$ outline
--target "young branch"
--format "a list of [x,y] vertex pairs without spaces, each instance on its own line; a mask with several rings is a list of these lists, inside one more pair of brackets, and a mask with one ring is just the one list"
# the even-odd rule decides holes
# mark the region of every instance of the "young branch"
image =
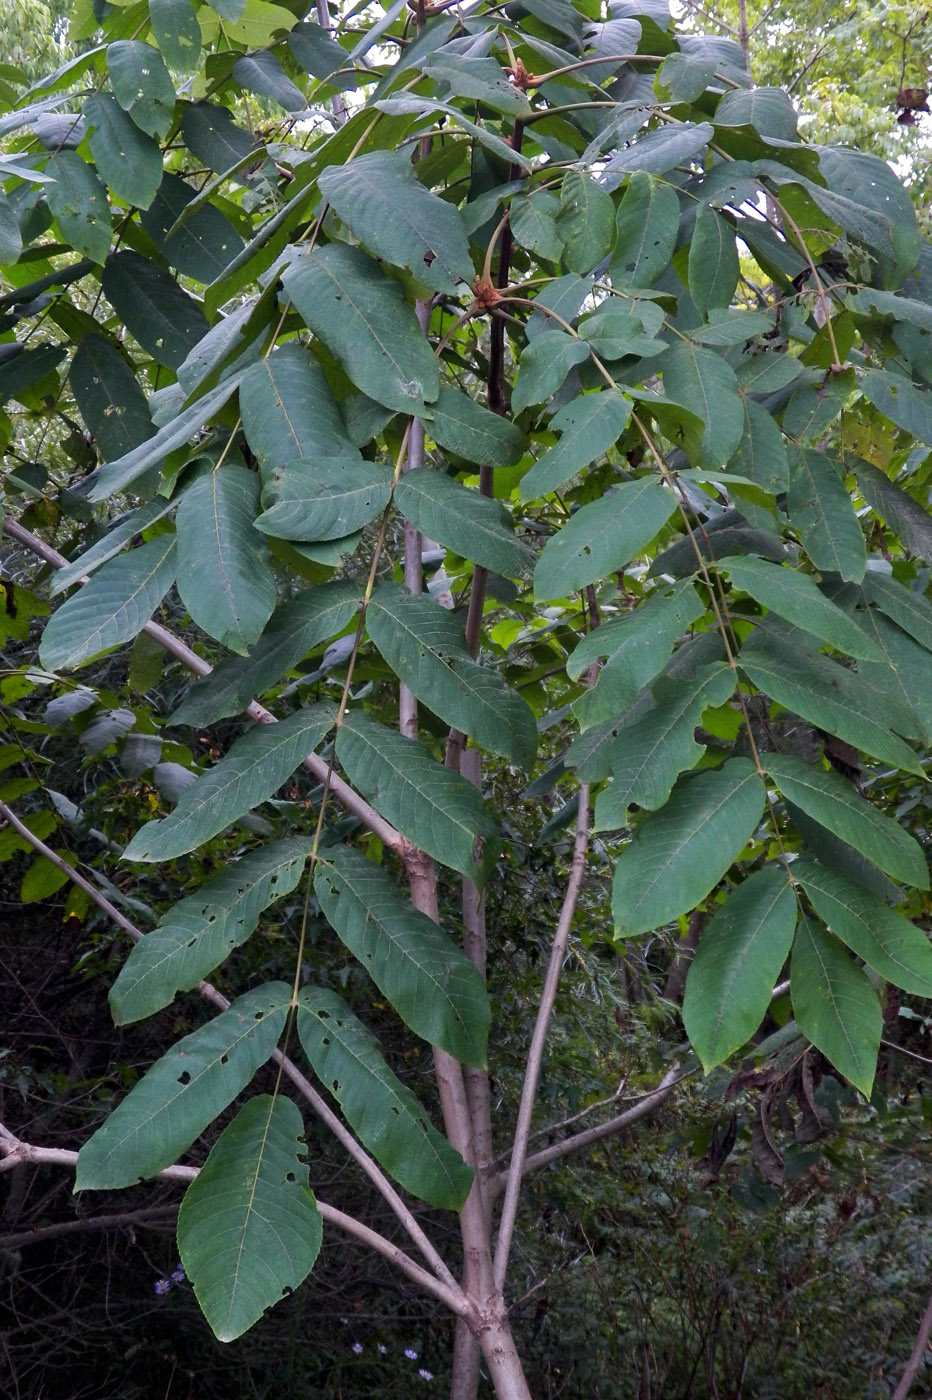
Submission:
[[514,1138],[511,1162],[505,1180],[505,1192],[494,1263],[496,1287],[503,1288],[516,1219],[521,1185],[524,1173],[535,1098],[551,1018],[575,909],[585,873],[588,842],[589,807],[589,788],[581,783],[572,861],[529,1052]]
[[932,1336],[932,1299],[930,1299],[921,1321],[914,1346],[901,1379],[893,1395],[891,1400],[905,1400],[917,1375]]

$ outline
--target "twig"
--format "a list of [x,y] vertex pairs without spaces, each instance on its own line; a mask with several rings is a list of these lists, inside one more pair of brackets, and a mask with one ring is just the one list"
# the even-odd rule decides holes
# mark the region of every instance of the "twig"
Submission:
[[588,842],[589,790],[587,784],[581,784],[572,861],[529,1052],[515,1132],[511,1162],[506,1176],[505,1191],[494,1262],[495,1284],[500,1290],[503,1286],[516,1219],[521,1183],[523,1178],[535,1098],[551,1018],[575,909],[585,873]]
[[22,1247],[48,1239],[76,1233],[112,1229],[137,1225],[144,1226],[159,1219],[174,1217],[177,1213],[177,1204],[167,1204],[131,1211],[87,1216],[9,1235],[0,1235],[0,1251],[18,1250]]
[[917,1375],[932,1334],[932,1299],[930,1299],[921,1321],[914,1346],[901,1379],[893,1395],[891,1400],[905,1400]]

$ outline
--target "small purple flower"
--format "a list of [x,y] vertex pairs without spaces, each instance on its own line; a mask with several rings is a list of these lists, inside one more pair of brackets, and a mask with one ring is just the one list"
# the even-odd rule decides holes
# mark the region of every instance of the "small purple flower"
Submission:
[[377,1346],[378,1353],[381,1355],[387,1355],[387,1348],[383,1343],[378,1343]]
[[433,1380],[433,1375],[430,1371],[425,1368],[419,1368],[419,1376],[428,1381]]
[[358,1355],[362,1354],[363,1350],[363,1345],[357,1341],[352,1344],[352,1350],[354,1354]]
[[162,1278],[156,1281],[154,1288],[156,1295],[163,1296],[169,1292],[171,1285],[170,1280]]
[[171,1273],[170,1278],[173,1283],[179,1284],[185,1280],[186,1276],[183,1266],[179,1263],[173,1270]]
[[417,1360],[417,1354],[416,1350],[410,1348],[404,1349],[404,1356],[408,1359],[413,1360]]

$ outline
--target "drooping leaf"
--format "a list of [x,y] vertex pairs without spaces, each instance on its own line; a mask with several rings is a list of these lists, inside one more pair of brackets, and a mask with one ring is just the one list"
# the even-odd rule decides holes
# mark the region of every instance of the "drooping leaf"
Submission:
[[375,592],[367,610],[367,628],[374,644],[410,691],[442,719],[472,737],[476,743],[527,770],[532,764],[537,745],[536,728],[531,710],[518,694],[508,688],[499,673],[477,663],[470,655],[460,623],[444,609],[425,598],[413,596],[395,584],[382,584]]
[[44,172],[52,179],[44,188],[49,207],[65,241],[96,263],[103,263],[107,257],[111,243],[111,221],[106,189],[91,167],[75,151],[64,149],[49,157]]
[[527,96],[508,81],[507,70],[492,58],[464,56],[451,52],[446,48],[437,53],[429,54],[422,62],[421,67],[424,72],[446,87],[453,96],[475,98],[496,110],[517,117],[529,115],[530,109]]
[[179,177],[166,172],[156,196],[141,218],[142,225],[166,259],[184,275],[206,284],[213,282],[245,247],[243,239],[226,216],[211,203],[199,203],[192,213],[187,211],[196,198],[196,191]]
[[127,860],[164,861],[194,849],[271,796],[320,743],[334,722],[334,708],[327,704],[316,704],[300,710],[276,724],[256,725],[233,744],[220,761],[184,790],[174,811],[168,817],[143,824],[125,850]]
[[734,231],[723,215],[707,204],[701,204],[698,212],[688,257],[688,281],[690,294],[701,315],[706,316],[711,309],[729,307],[737,283],[739,272],[738,255]]
[[[242,55],[233,65],[232,76],[237,83],[248,91],[272,100],[289,113],[300,113],[308,106],[304,94],[288,76],[278,59],[269,49],[258,48],[255,52]],[[287,29],[294,21],[292,15],[282,7],[278,7],[281,11],[281,29]],[[268,36],[259,40],[260,44],[268,42]]]
[[721,466],[729,460],[737,448],[744,434],[744,411],[734,372],[725,359],[713,351],[689,342],[676,342],[665,354],[662,363],[664,394],[675,402],[680,403],[699,416],[705,425],[701,451],[701,462],[705,465]]
[[180,73],[191,73],[197,68],[201,50],[201,32],[191,0],[149,0],[149,15],[160,52],[170,67]]
[[896,532],[906,547],[926,561],[932,560],[932,520],[926,510],[875,466],[854,457],[851,462],[862,494],[874,512]]
[[324,915],[410,1029],[430,1044],[439,1046],[464,1063],[484,1067],[490,1014],[486,989],[473,963],[455,946],[437,924],[403,898],[389,874],[349,846],[340,846],[327,851],[316,863],[314,885]]
[[801,885],[816,911],[827,927],[871,968],[889,982],[919,996],[932,996],[932,945],[927,934],[872,893],[837,871],[810,860],[798,860],[792,866],[793,879]]
[[640,136],[606,162],[605,171],[612,177],[622,172],[645,172],[653,176],[662,176],[681,164],[695,160],[706,148],[715,133],[709,122],[684,123],[651,130]]
[[579,170],[571,170],[564,176],[556,224],[557,232],[564,245],[563,258],[565,265],[573,272],[583,275],[590,273],[610,251],[615,235],[615,211],[610,195],[590,176]]
[[631,401],[617,389],[612,388],[585,395],[562,408],[552,418],[550,428],[561,433],[560,440],[543,454],[521,480],[521,498],[526,501],[559,488],[577,473],[608,451],[621,436],[629,421],[632,409]]
[[615,864],[612,906],[617,936],[633,937],[663,926],[696,907],[720,880],[755,831],[765,807],[765,788],[749,759],[729,759],[722,768],[679,779],[666,806],[645,818]]
[[[217,103],[199,102],[186,106],[181,125],[181,133],[189,150],[215,174],[225,174],[253,154],[259,160],[262,147],[257,147],[255,139],[249,132],[237,126],[229,109]],[[173,0],[173,3],[190,3],[190,0]]]
[[14,264],[18,261],[23,248],[22,233],[15,209],[5,194],[0,191],[0,260],[6,264]]
[[892,578],[873,571],[867,571],[862,586],[865,596],[899,627],[928,651],[932,651],[932,607],[922,593],[904,586]]
[[151,261],[128,249],[108,259],[102,278],[103,291],[126,327],[158,363],[175,370],[208,331],[208,323],[198,303],[183,290],[171,275]]
[[605,658],[603,672],[616,672],[625,685],[630,704],[642,686],[654,679],[666,663],[675,644],[705,609],[692,583],[687,581],[668,588],[661,586],[651,592],[643,603],[631,612],[606,621],[578,643],[567,663],[567,673],[571,680],[577,680],[589,666],[600,658]]
[[301,1044],[321,1082],[336,1099],[350,1125],[383,1168],[416,1197],[444,1209],[459,1210],[470,1188],[473,1173],[445,1138],[435,1129],[418,1101],[387,1067],[377,1041],[335,993],[323,988],[305,987],[299,994],[297,1025]]
[[631,563],[657,533],[677,507],[675,496],[658,479],[648,476],[613,487],[598,500],[584,506],[564,524],[557,534],[548,541],[538,560],[534,574],[535,598],[539,602],[569,595]]
[[125,546],[172,510],[174,504],[161,498],[142,506],[126,515],[93,545],[71,562],[58,570],[50,581],[49,592],[53,597],[71,587],[83,577],[88,577],[110,559],[121,553]]
[[907,190],[885,161],[869,152],[832,146],[819,148],[819,165],[827,187],[805,181],[808,192],[823,211],[856,240],[877,252],[892,264],[887,273],[886,285],[898,286],[915,264],[920,252],[921,240],[914,205]]
[[321,191],[353,234],[372,254],[396,266],[407,268],[418,282],[436,292],[455,292],[459,282],[470,283],[474,272],[465,230],[457,208],[428,191],[418,180],[409,157],[399,152],[375,151],[360,156],[345,165],[329,166],[318,179]]
[[353,455],[315,461],[299,460],[277,465],[265,472],[262,495],[263,513],[256,518],[256,527],[267,534],[282,539],[310,542],[340,539],[368,524],[383,511],[390,498],[392,481],[390,469],[386,466],[362,460],[353,448]]
[[70,384],[85,423],[94,436],[103,460],[118,458],[152,436],[154,431],[145,397],[137,379],[125,357],[113,342],[103,336],[91,334],[84,337],[77,346],[70,369]]
[[356,452],[320,365],[303,345],[290,341],[248,369],[240,385],[239,402],[245,432],[251,449],[263,469],[302,459],[314,460],[324,457],[352,457]]
[[115,1025],[125,1025],[154,1014],[171,1003],[178,991],[189,991],[224,962],[231,952],[250,938],[265,907],[292,891],[301,879],[310,846],[309,837],[275,841],[242,857],[205,882],[197,893],[180,900],[161,919],[158,925],[134,945],[108,996]]
[[285,1294],[297,1288],[312,1270],[320,1248],[322,1229],[321,1215],[309,1186],[303,1121],[298,1107],[285,1096],[262,1095],[249,1100],[218,1138],[198,1176],[188,1188],[178,1213],[178,1246],[186,1277],[191,1281],[198,1302],[216,1337],[222,1341],[236,1340]]
[[745,421],[743,436],[729,464],[731,470],[752,480],[764,491],[774,494],[787,491],[789,482],[789,468],[785,442],[779,427],[770,413],[753,400],[743,395],[743,406]]
[[221,644],[242,655],[258,639],[274,608],[276,597],[275,580],[269,566],[264,542],[253,524],[259,495],[257,477],[242,465],[230,463],[199,478],[182,494],[176,518],[178,549],[178,592],[193,621]]
[[107,46],[106,59],[112,88],[117,101],[142,131],[162,142],[168,134],[174,117],[175,89],[159,50],[141,40],[117,40]]
[[773,87],[739,88],[726,92],[718,104],[715,116],[716,125],[737,126],[751,125],[763,137],[790,142],[797,140],[797,114],[792,102],[782,89]]
[[467,395],[447,386],[442,386],[436,400],[431,404],[429,420],[425,424],[428,433],[437,444],[477,465],[493,467],[511,466],[520,461],[524,448],[523,435],[512,422],[477,403]]
[[172,723],[204,726],[242,712],[252,699],[279,681],[304,656],[324,641],[339,634],[350,622],[359,604],[359,592],[350,580],[336,580],[301,592],[275,610],[260,639],[247,656],[228,658],[221,662],[209,676],[195,683],[172,717]]
[[523,572],[533,560],[532,551],[515,538],[508,514],[499,503],[455,482],[444,473],[428,468],[419,468],[406,473],[395,490],[394,503],[404,516],[422,533],[473,562],[501,575],[514,577]]
[[859,612],[865,632],[877,646],[881,654],[879,660],[859,663],[858,672],[866,683],[873,686],[878,694],[891,697],[916,718],[917,724],[912,736],[920,738],[924,744],[932,743],[932,697],[927,684],[929,669],[929,653],[876,608]]
[[765,754],[763,760],[766,768],[785,797],[895,879],[913,887],[928,889],[930,884],[927,864],[923,851],[914,837],[865,799],[842,777],[834,772],[812,767],[797,757],[786,754]]
[[[90,127],[89,145],[98,173],[118,197],[142,209],[148,208],[155,196],[163,175],[162,155],[157,142],[141,130],[110,93],[99,93],[87,99],[84,106],[84,115]],[[190,8],[190,0],[180,1]]]
[[617,238],[609,269],[613,285],[649,289],[670,263],[679,229],[679,204],[675,189],[641,170],[632,176],[617,214]]
[[176,1043],[142,1078],[80,1150],[76,1170],[76,1190],[113,1189],[133,1185],[175,1163],[222,1110],[244,1089],[274,1050],[284,1025],[291,992],[285,983],[269,983],[237,998],[227,1010]]
[[839,942],[810,919],[800,919],[791,962],[791,995],[794,1014],[800,1030],[837,1070],[867,1097],[871,1094],[883,1024],[880,1004],[876,991]]
[[337,755],[352,782],[395,827],[429,855],[465,875],[477,885],[484,884],[495,868],[499,847],[498,831],[476,786],[434,759],[417,740],[406,738],[373,721],[361,710],[349,714],[337,734]]
[[693,736],[704,709],[724,704],[734,691],[735,679],[732,669],[720,662],[699,669],[694,677],[686,682],[661,678],[654,687],[655,704],[642,718],[621,728],[617,737],[608,747],[607,758],[613,773],[613,781],[597,794],[594,830],[614,830],[626,825],[628,808],[635,803],[642,809],[657,810],[665,803],[679,774],[695,765],[704,751]]
[[422,411],[425,403],[436,399],[440,388],[437,362],[411,308],[402,293],[360,249],[332,243],[294,262],[282,276],[284,287],[306,324],[337,357],[356,386],[386,407],[410,413]]
[[546,335],[537,335],[521,351],[519,370],[512,393],[512,411],[518,414],[531,404],[543,403],[560,388],[572,368],[588,359],[589,349],[587,342],[558,329]]
[[102,567],[89,582],[57,609],[45,627],[40,645],[40,655],[43,666],[50,670],[73,669],[103,651],[133,639],[147,623],[174,581],[176,568],[174,535],[162,534],[114,559]]
[[560,259],[563,248],[563,241],[557,229],[557,217],[560,207],[557,199],[546,191],[536,191],[529,195],[517,195],[511,201],[509,217],[513,236],[516,243],[541,258],[555,263]]
[[855,674],[825,657],[817,656],[769,634],[766,639],[743,647],[738,663],[752,683],[774,700],[813,724],[878,758],[911,772],[920,772],[914,752],[877,714],[876,692],[859,682]]
[[883,661],[883,652],[845,612],[822,594],[810,576],[785,566],[776,565],[759,558],[745,556],[741,558],[728,558],[718,561],[717,567],[729,576],[733,585],[747,593],[763,606],[822,640],[852,656]]
[[683,1022],[689,1038],[707,1073],[744,1045],[759,1027],[767,1011],[773,989],[791,949],[798,911],[792,887],[783,869],[771,866],[752,873],[732,892],[704,930],[687,977],[683,1006]]

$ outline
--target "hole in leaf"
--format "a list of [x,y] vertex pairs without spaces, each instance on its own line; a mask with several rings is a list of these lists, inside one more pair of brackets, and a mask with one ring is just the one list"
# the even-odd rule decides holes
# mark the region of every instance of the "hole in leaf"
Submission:
[[181,1075],[179,1075],[177,1081],[180,1085],[185,1086],[191,1082],[191,1074],[187,1071],[183,1071]]

